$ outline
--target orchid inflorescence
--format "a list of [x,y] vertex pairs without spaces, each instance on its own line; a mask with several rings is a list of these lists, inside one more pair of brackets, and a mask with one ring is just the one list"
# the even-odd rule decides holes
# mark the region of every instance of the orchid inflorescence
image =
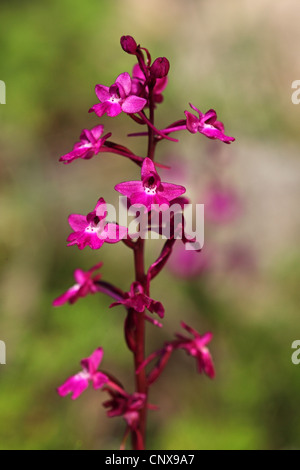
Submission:
[[[182,321],[181,326],[189,336],[177,333],[175,339],[165,342],[162,348],[145,357],[145,320],[161,329],[165,311],[161,302],[150,297],[150,283],[162,270],[172,254],[173,248],[179,237],[184,244],[191,240],[182,234],[183,224],[177,224],[175,216],[171,220],[172,227],[159,256],[146,271],[144,259],[145,239],[138,234],[134,240],[129,235],[127,228],[107,220],[107,206],[105,200],[100,196],[94,209],[86,215],[70,214],[68,221],[73,231],[67,238],[68,246],[77,245],[80,250],[88,246],[93,250],[99,250],[104,243],[114,244],[122,241],[134,254],[135,278],[126,292],[109,282],[102,280],[101,274],[95,274],[102,266],[101,261],[87,271],[76,269],[74,273],[75,284],[53,301],[53,306],[60,306],[68,302],[72,304],[89,294],[103,293],[114,299],[110,307],[124,305],[126,312],[124,331],[127,345],[134,358],[135,391],[130,394],[114,376],[98,369],[103,357],[103,349],[99,347],[88,357],[81,361],[82,371],[69,378],[58,390],[60,397],[70,394],[73,400],[77,399],[91,383],[94,389],[108,392],[109,398],[103,403],[109,417],[120,416],[124,418],[126,426],[120,449],[125,449],[126,439],[131,435],[133,448],[137,450],[145,449],[147,410],[158,408],[148,402],[149,388],[160,376],[174,351],[181,348],[196,359],[198,373],[203,372],[211,378],[215,375],[214,366],[207,345],[213,336],[209,332],[202,335]],[[148,136],[147,155],[139,156],[126,147],[111,140],[111,132],[104,134],[104,126],[100,124],[89,130],[85,129],[81,132],[80,141],[75,144],[72,151],[60,157],[60,161],[68,165],[76,159],[88,160],[102,152],[111,153],[125,157],[141,167],[141,181],[120,182],[114,189],[127,198],[128,205],[134,205],[149,215],[158,207],[169,208],[174,202],[182,208],[189,200],[182,196],[186,190],[183,186],[161,181],[157,168],[165,166],[154,161],[156,145],[163,140],[178,141],[170,135],[178,131],[187,131],[193,134],[200,133],[211,139],[217,139],[228,144],[236,139],[224,134],[224,125],[218,120],[214,109],[203,113],[191,104],[191,108],[196,114],[185,111],[186,119],[177,120],[161,130],[155,126],[154,115],[158,105],[163,102],[163,92],[168,84],[169,60],[162,56],[152,61],[149,51],[137,44],[132,36],[122,36],[120,45],[124,51],[136,57],[137,62],[133,68],[132,77],[126,72],[120,74],[111,86],[96,85],[95,90],[99,102],[90,108],[89,112],[93,112],[101,118],[104,114],[113,118],[123,112],[140,126],[145,126],[147,130],[129,136]],[[145,368],[156,359],[155,363],[147,373]],[[162,234],[160,225],[157,233]]]

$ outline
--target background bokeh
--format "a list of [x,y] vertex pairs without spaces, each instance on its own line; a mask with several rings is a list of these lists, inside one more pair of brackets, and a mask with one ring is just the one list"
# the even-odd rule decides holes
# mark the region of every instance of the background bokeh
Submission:
[[[54,309],[51,301],[72,284],[74,268],[88,269],[102,259],[102,277],[127,290],[133,275],[131,255],[123,245],[105,246],[98,253],[65,246],[69,230],[66,217],[72,212],[87,214],[100,196],[116,202],[115,183],[138,178],[139,168],[117,156],[102,154],[89,161],[77,161],[68,166],[58,162],[59,156],[70,151],[82,128],[90,128],[100,121],[86,111],[97,102],[93,91],[96,83],[111,84],[119,73],[132,70],[134,58],[120,50],[119,36],[130,33],[155,56],[168,56],[171,66],[164,102],[157,110],[157,122],[162,127],[182,117],[190,101],[204,112],[214,107],[228,134],[237,137],[232,146],[207,140],[204,136],[181,133],[179,144],[164,142],[158,150],[159,161],[174,164],[173,181],[180,176],[194,202],[203,202],[207,188],[216,182],[235,196],[239,210],[224,220],[207,220],[205,250],[190,273],[180,255],[153,284],[152,296],[162,301],[167,311],[163,330],[150,328],[147,348],[149,352],[174,335],[182,318],[203,333],[210,330],[214,333],[211,349],[217,373],[215,381],[196,374],[194,359],[177,352],[159,381],[153,387],[150,400],[162,408],[149,416],[148,448],[156,449],[284,449],[300,447],[300,367],[291,363],[291,343],[300,337],[299,301],[300,261],[299,239],[300,217],[298,206],[300,187],[299,131],[300,107],[291,103],[291,82],[299,78],[300,6],[298,0],[276,2],[269,0],[167,0],[161,1],[113,0],[63,0],[19,2],[1,1],[0,56],[0,78],[7,86],[6,105],[0,105],[0,261],[1,288],[0,339],[7,343],[7,365],[0,366],[0,449],[117,449],[125,426],[121,419],[108,419],[101,404],[105,394],[89,390],[75,402],[58,397],[54,389],[78,369],[79,361],[101,345],[105,350],[103,367],[121,379],[132,390],[132,363],[124,344],[122,328],[124,313],[121,307],[108,311],[109,299],[101,295],[88,297],[73,305]],[[137,128],[124,114],[114,119],[102,117],[106,130],[113,132],[113,139],[131,146],[139,155],[145,153],[145,140],[125,137]],[[159,251],[160,245],[153,240],[148,254],[149,262]],[[186,276],[179,276],[181,262]]]

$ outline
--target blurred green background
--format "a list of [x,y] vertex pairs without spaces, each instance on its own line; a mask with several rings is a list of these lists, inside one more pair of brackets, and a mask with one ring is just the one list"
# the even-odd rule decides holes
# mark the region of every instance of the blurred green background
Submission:
[[[81,130],[101,122],[117,141],[129,146],[140,155],[145,155],[145,140],[126,137],[127,133],[136,131],[136,125],[125,116],[98,119],[86,111],[97,102],[94,92],[95,83],[111,84],[119,73],[132,70],[135,60],[120,49],[120,35],[131,34],[155,56],[169,57],[171,67],[164,102],[157,111],[157,121],[161,128],[182,117],[190,102],[204,111],[214,107],[228,134],[237,138],[231,146],[211,141],[200,135],[180,134],[180,144],[165,142],[158,149],[159,161],[178,164],[186,180],[188,196],[199,203],[209,181],[219,180],[236,191],[243,207],[239,217],[227,224],[207,224],[205,244],[213,255],[213,264],[198,277],[179,279],[169,268],[153,283],[152,296],[162,301],[166,310],[163,330],[149,328],[148,353],[172,337],[182,318],[202,333],[210,329],[215,334],[210,349],[213,355],[217,374],[215,380],[197,375],[194,359],[176,352],[163,375],[151,390],[151,402],[160,405],[160,411],[150,413],[148,447],[152,449],[287,449],[300,447],[300,367],[291,363],[291,343],[300,337],[299,302],[300,261],[299,238],[300,218],[298,204],[300,193],[299,125],[300,107],[291,103],[291,82],[299,78],[300,6],[297,0],[275,2],[267,0],[185,0],[144,1],[56,0],[31,2],[1,1],[0,38],[0,79],[6,82],[6,105],[0,105],[0,228],[1,292],[0,337],[7,346],[7,364],[0,366],[0,449],[117,449],[125,424],[121,419],[108,419],[101,404],[105,395],[88,389],[76,402],[58,397],[55,390],[66,378],[79,370],[79,361],[101,345],[105,350],[103,368],[117,376],[131,392],[133,382],[131,356],[123,344],[123,308],[108,310],[109,299],[101,295],[88,297],[71,306],[52,308],[52,300],[73,284],[73,270],[78,267],[86,270],[103,260],[102,277],[127,290],[133,275],[131,255],[124,245],[106,245],[98,252],[66,246],[65,240],[70,232],[66,218],[71,212],[87,214],[100,196],[111,202],[118,200],[113,188],[117,182],[138,178],[139,170],[127,160],[106,154],[67,165],[58,162],[59,157],[71,149]],[[152,240],[148,256],[150,262],[160,250],[158,242]]]

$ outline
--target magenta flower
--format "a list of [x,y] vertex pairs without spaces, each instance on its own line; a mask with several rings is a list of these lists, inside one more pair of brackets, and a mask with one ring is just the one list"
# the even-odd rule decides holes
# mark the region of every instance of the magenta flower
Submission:
[[142,313],[147,309],[152,313],[156,313],[160,318],[164,318],[164,308],[162,304],[158,301],[156,301],[147,296],[144,292],[143,286],[138,282],[133,282],[130,288],[130,292],[126,293],[124,299],[117,301],[109,306],[112,307],[123,304],[127,308],[131,308],[140,313]]
[[75,303],[80,297],[84,297],[90,293],[93,294],[98,291],[95,281],[99,281],[101,277],[100,273],[95,276],[92,276],[93,272],[97,270],[104,264],[100,262],[89,270],[88,271],[84,271],[80,269],[76,269],[74,272],[74,276],[76,283],[64,293],[53,301],[53,306],[60,306],[68,302],[71,304]]
[[235,138],[224,135],[224,126],[222,122],[216,120],[217,116],[216,112],[212,109],[208,111],[204,114],[198,109],[191,104],[190,103],[190,107],[198,113],[199,117],[185,110],[186,120],[186,126],[189,131],[194,134],[199,132],[211,139],[218,139],[228,144],[235,140]]
[[[146,78],[139,65],[137,64],[133,67],[132,78],[132,92],[137,95],[148,99],[149,94],[149,90],[148,86],[145,86],[146,82]],[[162,93],[166,87],[168,82],[167,76],[163,76],[165,77],[156,79],[156,82],[153,89],[153,101],[156,103],[162,103],[163,99]]]
[[190,327],[183,322],[180,325],[195,337],[191,339],[180,334],[176,334],[178,339],[165,343],[162,349],[156,351],[151,354],[145,360],[138,368],[136,371],[136,375],[154,359],[158,357],[158,361],[147,377],[147,382],[149,386],[155,382],[161,374],[166,366],[174,350],[179,349],[185,349],[187,353],[196,358],[199,373],[205,372],[210,378],[214,378],[215,374],[213,363],[210,353],[206,347],[206,344],[212,339],[212,333],[207,333],[202,336],[195,330]]
[[135,430],[139,423],[139,410],[144,406],[146,395],[141,393],[134,393],[131,395],[124,391],[122,394],[114,390],[106,388],[105,390],[111,395],[111,399],[103,403],[104,408],[110,408],[107,412],[108,417],[122,416],[125,420],[129,428]]
[[90,381],[91,381],[95,390],[102,388],[109,380],[107,376],[101,372],[97,370],[102,359],[103,355],[103,348],[98,348],[87,358],[82,360],[81,363],[83,370],[77,374],[71,377],[62,385],[57,389],[59,395],[63,397],[70,393],[72,393],[71,399],[74,400],[78,398],[88,387]]
[[[146,394],[136,392],[130,395],[122,389],[114,390],[106,387],[105,389],[112,398],[103,403],[103,406],[108,409],[107,414],[108,417],[114,417],[119,416],[123,417],[127,424],[120,448],[120,450],[124,450],[126,442],[130,432],[131,432],[140,449],[143,448],[143,440],[141,432],[139,428],[140,420],[140,410],[142,410],[145,405],[146,399]],[[153,409],[157,408],[148,404],[147,408]]]
[[97,203],[94,210],[86,216],[78,214],[71,214],[68,219],[70,225],[74,232],[69,235],[67,239],[69,247],[77,244],[79,249],[83,249],[86,245],[93,249],[97,249],[101,247],[104,242],[111,243],[116,243],[127,236],[128,229],[113,223],[107,223],[105,219],[107,215],[106,204],[103,198],[100,198]]
[[80,138],[80,142],[75,143],[72,151],[60,157],[59,161],[61,161],[67,164],[71,163],[74,160],[79,158],[86,159],[91,159],[93,156],[98,154],[105,141],[111,136],[111,132],[100,138],[104,129],[104,125],[99,125],[89,130],[85,128],[81,133]]
[[186,190],[183,186],[162,182],[155,168],[153,161],[149,158],[145,158],[142,166],[141,175],[141,181],[132,181],[120,183],[115,186],[115,190],[128,197],[132,205],[143,206],[144,205],[148,212],[153,204],[160,205],[166,204],[169,208],[170,201],[183,194]]
[[122,111],[129,114],[138,112],[142,110],[146,104],[147,101],[143,98],[135,95],[132,91],[132,81],[130,75],[126,72],[118,76],[114,84],[109,87],[98,84],[95,88],[96,95],[101,103],[93,106],[88,112],[94,112],[100,117],[107,112],[107,115],[113,117],[119,115]]
[[194,278],[206,273],[211,269],[212,261],[212,253],[205,247],[199,252],[192,250],[186,250],[185,245],[181,243],[180,244],[176,243],[173,249],[172,255],[169,260],[167,266],[172,273],[177,276],[181,278],[188,279]]
[[211,355],[209,351],[206,346],[210,342],[212,338],[212,333],[208,332],[202,336],[195,330],[187,325],[183,322],[181,322],[181,326],[188,332],[195,337],[191,339],[180,334],[176,334],[178,340],[176,340],[172,343],[175,350],[176,349],[181,348],[186,350],[188,354],[196,358],[197,362],[198,372],[201,373],[203,372],[211,378],[214,378],[215,374],[214,366]]
[[240,215],[242,210],[241,203],[237,195],[233,189],[229,187],[224,187],[218,183],[215,183],[207,190],[204,198],[205,204],[205,214],[208,220],[215,223],[225,223],[230,222]]

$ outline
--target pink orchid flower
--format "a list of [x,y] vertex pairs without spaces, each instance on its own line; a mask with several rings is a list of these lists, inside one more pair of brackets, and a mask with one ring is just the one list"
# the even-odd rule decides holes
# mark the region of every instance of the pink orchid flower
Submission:
[[204,114],[198,109],[191,104],[190,103],[190,107],[198,113],[199,117],[185,110],[186,119],[186,126],[189,131],[194,134],[198,132],[202,134],[211,139],[218,139],[228,144],[235,140],[235,138],[224,135],[224,127],[223,123],[217,120],[217,116],[216,112],[212,109],[208,111]]
[[116,243],[126,237],[128,232],[127,228],[118,225],[114,223],[107,223],[105,219],[107,215],[106,204],[103,198],[100,198],[97,203],[94,210],[86,216],[78,214],[71,214],[68,219],[70,225],[74,232],[69,235],[67,239],[69,247],[77,244],[79,249],[83,249],[86,245],[93,249],[98,249],[102,246],[104,242],[109,243]]
[[147,100],[132,93],[132,81],[130,75],[126,72],[118,76],[114,84],[109,87],[98,84],[95,88],[96,95],[101,103],[99,104],[95,104],[88,112],[95,112],[100,117],[107,113],[108,116],[114,117],[120,114],[122,111],[129,114],[139,112],[145,107]]
[[91,381],[95,390],[102,388],[109,380],[107,376],[101,372],[97,370],[102,360],[103,354],[103,348],[97,348],[89,357],[81,361],[82,371],[71,377],[63,384],[57,389],[59,395],[63,397],[70,393],[72,394],[71,399],[74,400],[78,398],[88,387],[90,381]]

